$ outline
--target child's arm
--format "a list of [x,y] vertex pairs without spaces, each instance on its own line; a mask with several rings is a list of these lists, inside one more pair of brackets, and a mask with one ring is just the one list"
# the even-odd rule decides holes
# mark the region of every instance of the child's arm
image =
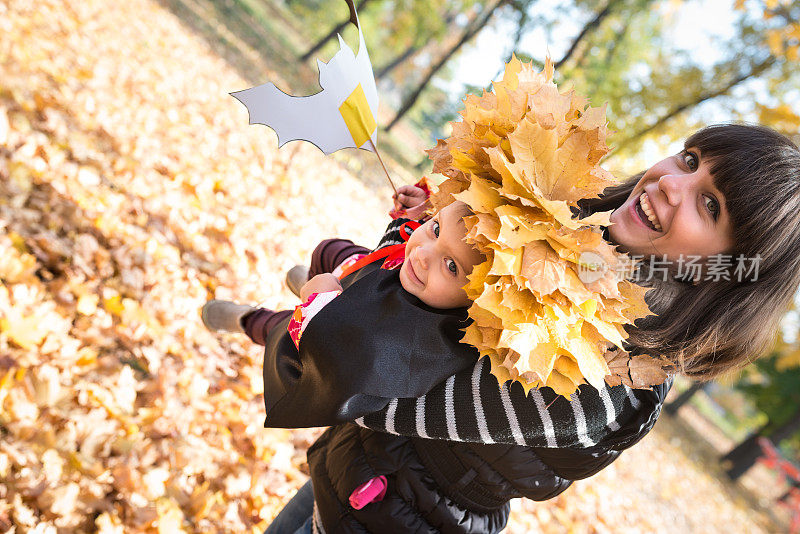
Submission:
[[312,293],[323,293],[333,291],[342,291],[342,287],[337,277],[330,273],[322,273],[311,278],[307,283],[303,285],[300,291],[300,297],[303,302],[306,302]]
[[330,273],[323,273],[315,276],[304,285],[299,292],[303,304],[297,305],[287,328],[288,332],[298,349],[301,336],[311,319],[343,291],[342,287],[337,277]]

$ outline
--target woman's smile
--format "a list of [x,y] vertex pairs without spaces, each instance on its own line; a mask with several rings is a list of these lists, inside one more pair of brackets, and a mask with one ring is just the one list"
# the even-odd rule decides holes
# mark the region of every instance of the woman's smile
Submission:
[[642,191],[638,196],[629,199],[629,206],[627,210],[628,215],[631,220],[635,221],[635,225],[639,227],[644,231],[645,235],[655,234],[659,237],[665,233],[658,217],[646,192]]
[[646,226],[658,232],[662,232],[663,230],[660,220],[646,192],[643,192],[639,197],[636,206],[636,210],[639,217]]

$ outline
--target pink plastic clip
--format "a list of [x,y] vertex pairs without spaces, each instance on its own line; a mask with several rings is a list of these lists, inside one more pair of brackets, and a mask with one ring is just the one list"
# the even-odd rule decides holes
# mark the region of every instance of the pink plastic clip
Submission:
[[369,503],[381,501],[385,496],[387,485],[387,480],[385,476],[378,476],[368,481],[357,488],[353,491],[349,498],[350,505],[356,509],[361,509]]

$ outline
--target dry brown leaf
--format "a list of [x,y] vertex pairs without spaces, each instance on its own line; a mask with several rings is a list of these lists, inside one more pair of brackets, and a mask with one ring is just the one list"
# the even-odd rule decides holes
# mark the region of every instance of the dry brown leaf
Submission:
[[608,351],[605,355],[610,374],[604,378],[609,386],[616,386],[622,384],[632,388],[645,389],[663,383],[667,376],[667,372],[674,371],[672,364],[663,360],[646,355],[630,355],[618,349],[613,351]]

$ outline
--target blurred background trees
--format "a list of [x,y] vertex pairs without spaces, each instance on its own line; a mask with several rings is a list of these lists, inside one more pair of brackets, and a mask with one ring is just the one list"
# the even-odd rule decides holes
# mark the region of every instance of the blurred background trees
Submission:
[[[593,105],[606,104],[614,149],[605,165],[619,176],[635,173],[648,163],[676,150],[684,138],[704,124],[727,121],[759,122],[800,140],[800,2],[787,0],[356,0],[381,95],[381,141],[384,151],[414,176],[428,171],[431,165],[421,150],[434,146],[436,139],[448,135],[449,122],[457,119],[464,94],[487,88],[513,54],[540,67],[549,56],[557,68],[556,75],[562,88],[572,87],[591,98]],[[800,354],[798,347],[796,312],[792,311],[771,355],[721,385],[681,384],[675,389],[682,394],[666,412],[674,412],[687,402],[723,429],[733,445],[720,458],[733,480],[749,469],[760,454],[757,437],[769,437],[789,457],[797,457],[800,444]],[[336,33],[355,45],[355,35],[343,0],[224,0],[228,9],[266,13],[252,25],[269,27],[270,35],[280,34],[280,27],[274,25],[275,13],[293,25],[293,32],[303,36],[303,43],[281,49],[287,63],[301,61],[314,73],[313,59],[329,59],[338,48]]]
[[[789,0],[689,1],[659,0],[547,1],[539,0],[358,0],[357,4],[384,100],[391,109],[384,128],[392,130],[402,121],[430,144],[445,134],[447,121],[453,120],[465,92],[482,89],[466,82],[464,74],[492,64],[496,67],[486,71],[485,87],[512,54],[541,65],[548,53],[556,66],[559,78],[591,97],[594,104],[607,103],[611,129],[615,131],[612,166],[633,173],[642,162],[643,147],[663,151],[695,129],[712,121],[739,120],[763,122],[794,136],[800,123],[800,75],[797,70],[800,40],[800,4]],[[322,50],[321,58],[335,52],[335,33],[347,29],[347,9],[341,0],[287,0],[286,5],[306,26],[311,43],[298,57],[306,61]],[[482,55],[479,43],[488,40],[502,45],[504,54]]]

